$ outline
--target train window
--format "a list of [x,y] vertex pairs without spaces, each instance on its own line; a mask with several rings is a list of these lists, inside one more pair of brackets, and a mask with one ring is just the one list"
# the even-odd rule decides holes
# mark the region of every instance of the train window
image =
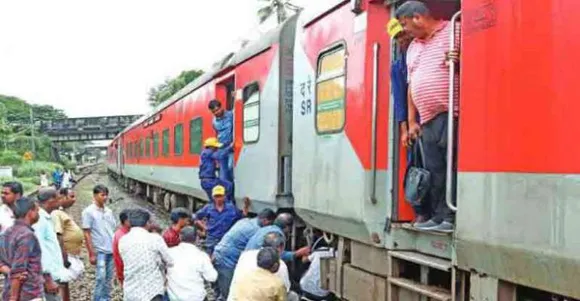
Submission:
[[151,153],[151,141],[149,137],[148,136],[145,140],[145,155],[147,158],[150,157]]
[[257,142],[259,138],[260,122],[260,94],[259,87],[258,83],[253,83],[246,86],[243,91],[243,99],[244,103],[243,112],[243,141],[246,143],[253,143]]
[[159,157],[159,134],[157,133],[156,132],[153,136],[153,155],[155,158]]
[[192,154],[200,154],[202,150],[202,140],[203,136],[202,129],[202,119],[203,118],[200,117],[193,119],[190,122],[190,142],[189,140],[190,152]]
[[143,139],[139,139],[138,144],[138,154],[139,158],[143,158],[144,152],[144,141]]
[[341,132],[345,123],[345,84],[346,78],[345,74],[346,62],[346,52],[345,45],[341,43],[322,53],[319,57],[316,84],[316,103],[315,107],[316,113],[316,129],[319,134],[328,134]]
[[162,133],[162,154],[165,158],[166,157],[169,155],[169,129],[165,129]]
[[179,124],[174,127],[174,154],[177,156],[182,154],[183,152],[183,124]]

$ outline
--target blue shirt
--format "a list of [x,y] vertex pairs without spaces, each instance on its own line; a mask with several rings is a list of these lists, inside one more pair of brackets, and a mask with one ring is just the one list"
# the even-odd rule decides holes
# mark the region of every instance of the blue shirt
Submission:
[[216,170],[215,153],[217,152],[209,148],[205,148],[202,152],[200,156],[201,163],[200,164],[199,173],[199,177],[200,179],[205,178],[216,178]]
[[116,227],[116,220],[111,210],[107,207],[101,208],[93,203],[82,211],[82,230],[90,230],[93,246],[98,253],[112,254],[112,245],[114,234]]
[[[253,250],[260,249],[263,245],[264,240],[267,235],[271,233],[278,233],[285,241],[285,235],[282,229],[274,224],[269,226],[263,227],[257,230],[256,232],[247,243],[245,250]],[[295,252],[285,251],[281,255],[281,259],[285,261],[290,261],[294,260]]]
[[58,171],[54,171],[52,175],[53,181],[53,183],[58,184],[56,183],[61,183],[63,175],[63,174]]
[[215,259],[220,262],[220,266],[233,269],[236,265],[249,240],[260,228],[259,222],[258,218],[246,218],[239,221],[228,231],[215,248],[214,253]]
[[218,141],[225,146],[230,145],[233,141],[233,112],[225,110],[222,116],[218,118],[214,116],[213,123],[214,130],[216,131]]
[[206,228],[208,239],[214,241],[219,241],[234,224],[235,222],[243,217],[242,212],[235,207],[231,202],[225,203],[222,212],[218,211],[213,202],[206,205],[196,213],[196,219],[198,220],[207,219]]
[[394,101],[394,117],[397,124],[404,121],[407,121],[408,117],[408,110],[407,95],[408,91],[407,76],[407,72],[406,55],[404,52],[393,64],[391,70],[391,82],[392,90]]
[[51,276],[54,281],[59,281],[67,282],[71,280],[66,277],[67,270],[64,267],[63,259],[61,250],[54,227],[51,215],[46,212],[43,208],[39,208],[39,219],[37,223],[32,226],[39,243],[42,255],[41,260],[42,272]]

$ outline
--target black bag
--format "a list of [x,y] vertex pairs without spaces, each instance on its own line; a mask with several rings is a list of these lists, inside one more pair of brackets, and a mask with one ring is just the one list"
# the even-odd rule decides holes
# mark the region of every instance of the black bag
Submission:
[[404,182],[405,199],[413,206],[419,206],[431,188],[431,174],[425,167],[424,153],[422,143],[419,137],[413,147],[413,154],[406,171]]

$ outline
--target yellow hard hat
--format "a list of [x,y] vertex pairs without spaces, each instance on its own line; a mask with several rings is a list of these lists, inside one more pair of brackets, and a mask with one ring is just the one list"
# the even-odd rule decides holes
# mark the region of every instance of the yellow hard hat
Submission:
[[403,28],[399,21],[395,18],[394,18],[390,20],[387,25],[387,31],[390,37],[394,38],[400,33],[403,31]]
[[220,185],[216,185],[212,190],[212,196],[224,196],[226,191],[224,187]]
[[206,147],[214,147],[219,148],[223,145],[220,143],[219,143],[218,139],[214,137],[212,137],[205,140],[204,145]]

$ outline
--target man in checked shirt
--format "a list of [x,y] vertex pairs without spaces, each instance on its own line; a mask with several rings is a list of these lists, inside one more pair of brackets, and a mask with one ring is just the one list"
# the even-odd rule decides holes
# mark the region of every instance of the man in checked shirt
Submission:
[[[41,262],[41,249],[38,241],[31,226],[39,220],[39,208],[34,201],[26,198],[19,198],[13,205],[14,215],[16,219],[13,226],[7,229],[4,234],[0,236],[0,271],[6,276],[2,295],[2,300],[18,301],[42,301],[45,283],[42,275]],[[58,285],[50,288],[54,291],[58,292]]]

